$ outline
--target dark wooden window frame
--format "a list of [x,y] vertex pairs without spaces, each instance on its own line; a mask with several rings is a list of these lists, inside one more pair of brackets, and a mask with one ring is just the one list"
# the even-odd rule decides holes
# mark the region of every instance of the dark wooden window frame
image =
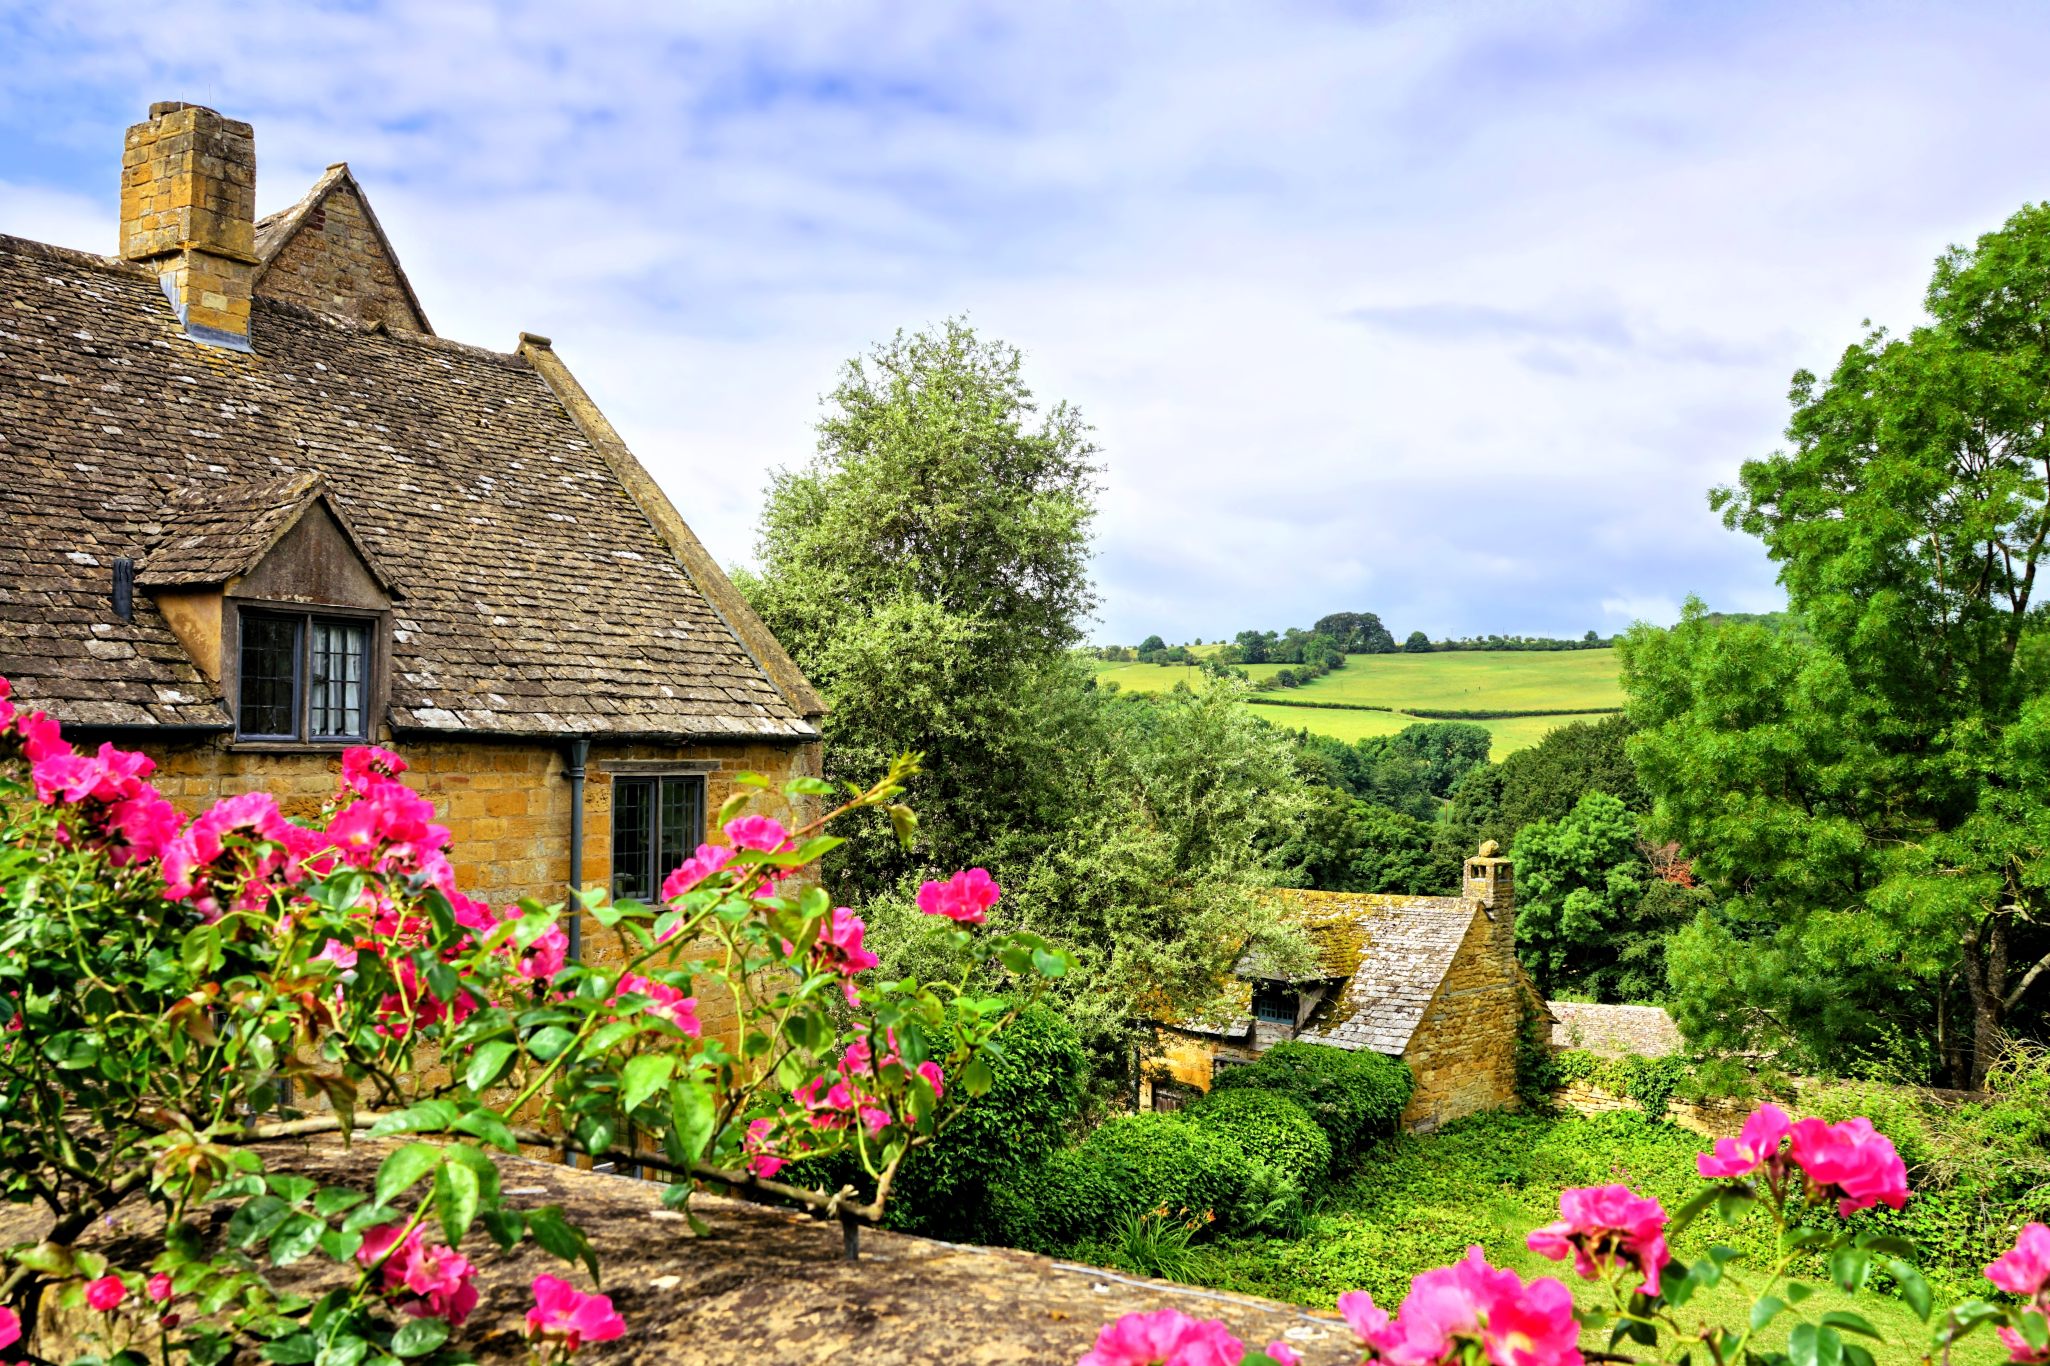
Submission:
[[[688,858],[705,838],[708,821],[706,766],[689,762],[663,767],[619,764],[613,776],[611,799],[611,888],[615,898],[633,896],[651,903],[659,896],[661,882],[681,859]],[[623,793],[629,790],[647,789],[650,799],[639,876],[646,875],[649,885],[644,888],[622,886],[621,877]],[[684,785],[685,790],[694,790],[695,829],[687,829],[671,846],[680,856],[665,867],[664,841],[663,786],[670,781]]]
[[[235,722],[234,747],[246,750],[328,752],[375,741],[389,700],[390,611],[271,600],[227,598],[223,603],[221,653],[221,692]],[[293,735],[246,735],[240,730],[242,614],[297,619],[294,703],[296,727]],[[364,733],[354,736],[315,736],[310,733],[312,625],[318,620],[358,623],[366,627],[367,651],[364,697]]]

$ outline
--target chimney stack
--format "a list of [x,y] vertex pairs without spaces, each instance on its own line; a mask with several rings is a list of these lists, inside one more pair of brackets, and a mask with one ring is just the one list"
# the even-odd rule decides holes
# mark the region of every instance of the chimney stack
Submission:
[[1465,861],[1463,892],[1466,898],[1480,901],[1493,917],[1500,921],[1505,915],[1514,916],[1514,888],[1513,863],[1509,859],[1501,857],[1498,842],[1489,840],[1482,843],[1476,855]]
[[120,257],[153,265],[183,327],[195,341],[248,352],[250,303],[257,259],[254,253],[254,166],[253,131],[248,123],[224,119],[214,110],[177,101],[152,104],[148,120],[128,128],[123,148]]

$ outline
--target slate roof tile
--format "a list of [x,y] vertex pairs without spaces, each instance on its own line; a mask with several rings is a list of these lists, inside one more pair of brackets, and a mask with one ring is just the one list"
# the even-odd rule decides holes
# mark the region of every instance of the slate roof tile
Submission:
[[[132,622],[111,612],[112,559],[125,555],[141,560],[144,574],[211,574],[246,553],[261,527],[234,532],[224,509],[274,516],[294,481],[312,474],[352,534],[406,595],[396,612],[390,720],[400,729],[812,738],[816,735],[727,626],[546,382],[523,358],[404,332],[373,332],[264,298],[254,300],[251,354],[198,346],[180,330],[150,270],[0,234],[0,622],[0,673],[15,680],[21,697],[77,724],[226,726],[219,693],[196,669],[145,592],[136,592]],[[87,648],[93,639],[127,644],[134,653],[115,661]]]

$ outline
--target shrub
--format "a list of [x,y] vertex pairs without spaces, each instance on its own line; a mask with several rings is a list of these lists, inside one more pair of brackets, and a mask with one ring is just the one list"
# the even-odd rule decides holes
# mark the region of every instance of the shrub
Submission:
[[1275,1091],[1236,1088],[1218,1090],[1184,1111],[1186,1119],[1236,1142],[1250,1161],[1270,1164],[1305,1190],[1328,1174],[1333,1158],[1333,1145],[1326,1132],[1295,1099]]
[[1108,1234],[1129,1214],[1140,1209],[1122,1186],[1123,1173],[1102,1163],[1076,1146],[1053,1151],[1043,1161],[1017,1169],[996,1182],[988,1194],[988,1220],[996,1242],[1045,1254],[1060,1254],[1087,1237]]
[[1083,1103],[1087,1058],[1075,1030],[1064,1018],[1042,1004],[1023,1010],[998,1042],[987,1049],[994,1077],[989,1092],[970,1101],[929,1147],[914,1150],[902,1164],[891,1209],[893,1227],[956,1241],[986,1241],[998,1235],[991,1197],[1004,1174],[1042,1162],[1060,1146],[1079,1115]]
[[1414,1088],[1407,1064],[1367,1051],[1354,1052],[1315,1044],[1287,1042],[1270,1049],[1255,1062],[1220,1073],[1214,1085],[1215,1092],[1243,1089],[1272,1091],[1296,1101],[1329,1135],[1336,1158],[1342,1159],[1356,1154],[1374,1139],[1393,1133]]
[[1084,1158],[1115,1177],[1123,1192],[1121,1214],[1133,1209],[1210,1214],[1228,1221],[1239,1205],[1248,1185],[1250,1162],[1235,1140],[1173,1115],[1143,1113],[1114,1117],[1094,1131],[1079,1150]]

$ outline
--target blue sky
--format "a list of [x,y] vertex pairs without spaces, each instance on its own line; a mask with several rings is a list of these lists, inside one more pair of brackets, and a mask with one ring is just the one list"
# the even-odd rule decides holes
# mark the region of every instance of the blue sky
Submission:
[[1771,565],[1706,510],[1705,490],[1779,444],[1790,373],[1828,364],[1866,320],[1912,326],[1933,257],[2050,192],[2050,8],[2035,4],[1247,3],[806,4],[236,3],[0,3],[0,231],[111,250],[120,134],[154,99],[194,99],[256,124],[260,211],[290,203],[334,159],[351,162],[442,334],[508,350],[521,328],[548,334],[722,561],[746,561],[768,471],[808,456],[818,401],[842,359],[892,332],[957,314],[1023,348],[1040,395],[1072,399],[1095,424],[1107,464],[1098,549],[1101,640],[1177,639],[1304,623],[1329,610],[1376,610],[1396,631],[1573,633],[1669,618],[1689,591],[1735,611],[1776,605]]

